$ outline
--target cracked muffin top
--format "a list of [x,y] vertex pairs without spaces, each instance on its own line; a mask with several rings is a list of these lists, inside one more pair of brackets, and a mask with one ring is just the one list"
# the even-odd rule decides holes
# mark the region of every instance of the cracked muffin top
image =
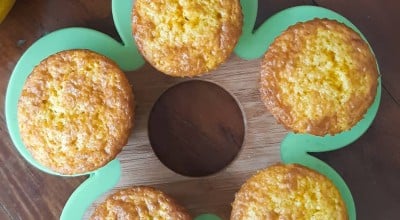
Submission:
[[134,98],[130,84],[124,74],[113,61],[103,56],[88,50],[68,50],[51,55],[34,68],[25,83],[18,104],[18,121],[21,137],[25,145],[35,159],[41,164],[60,174],[80,174],[94,170],[104,165],[113,159],[121,150],[128,140],[133,123],[134,111]]
[[188,76],[196,76],[210,71],[214,69],[226,60],[232,52],[241,34],[242,28],[242,13],[239,0],[158,0],[152,1],[142,0],[138,0],[134,2],[132,24],[134,37],[139,50],[147,61],[158,70],[168,75],[181,77]]
[[275,117],[281,123],[287,128],[297,133],[307,133],[320,136],[328,134],[333,135],[348,130],[361,120],[373,101],[377,92],[378,72],[375,58],[368,44],[363,40],[359,34],[343,24],[333,20],[323,19],[316,19],[296,24],[290,27],[273,41],[262,60],[261,67],[261,96],[267,108]]
[[167,219],[182,220],[191,220],[190,216],[184,208],[176,203],[171,197],[161,191],[154,188],[143,186],[136,186],[120,190],[107,197],[103,202],[96,207],[90,219],[92,220],[113,219],[118,219],[131,220],[142,219],[163,220]]
[[236,194],[232,207],[231,220],[243,220],[247,219],[252,220],[278,220],[285,219],[289,220],[302,219],[327,220],[327,219],[344,220],[348,219],[346,208],[339,191],[331,181],[323,175],[301,165],[295,164],[276,164],[265,169],[257,173],[247,180],[246,182]]

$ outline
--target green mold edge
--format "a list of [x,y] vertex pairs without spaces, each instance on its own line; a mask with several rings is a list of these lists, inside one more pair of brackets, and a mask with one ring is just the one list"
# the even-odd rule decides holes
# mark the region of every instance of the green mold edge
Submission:
[[[73,49],[89,49],[95,51],[108,57],[115,61],[123,70],[128,71],[138,69],[144,64],[144,60],[138,51],[131,35],[127,36],[127,31],[123,32],[130,20],[130,18],[122,17],[117,17],[114,12],[114,20],[120,22],[116,24],[117,30],[122,32],[121,38],[125,42],[123,44],[100,32],[91,29],[83,28],[68,28],[59,30],[51,33],[43,37],[30,46],[26,52],[21,57],[15,67],[10,79],[6,93],[5,110],[7,125],[11,138],[16,148],[23,157],[32,165],[42,171],[53,175],[66,176],[77,176],[90,174],[90,172],[74,175],[62,175],[47,168],[38,163],[31,155],[22,142],[19,131],[17,120],[17,105],[25,80],[36,65],[42,60],[50,55],[64,50]],[[132,5],[129,1],[113,1],[113,11],[121,7],[121,3]],[[128,22],[121,22],[127,19]]]
[[120,178],[121,174],[121,165],[118,159],[112,161],[106,166],[99,169],[95,172],[90,174],[89,178],[84,182],[73,192],[68,200],[65,205],[60,218],[62,220],[67,220],[82,219],[88,207],[99,197],[103,194],[107,192],[115,186],[118,182]]
[[[32,165],[46,173],[63,176],[42,166],[33,159],[23,144],[20,137],[17,122],[16,106],[24,82],[34,66],[49,55],[63,50],[80,48],[89,49],[105,55],[114,60],[123,70],[128,71],[138,69],[144,64],[144,60],[138,51],[131,34],[131,10],[133,1],[112,0],[112,7],[114,22],[123,44],[100,32],[84,28],[69,28],[56,31],[38,40],[27,50],[18,62],[11,76],[6,96],[6,119],[11,138],[20,154]],[[376,114],[379,104],[381,92],[381,83],[379,79],[378,91],[375,101],[362,121],[349,131],[335,136],[317,137],[309,135],[302,135],[290,133],[286,136],[281,145],[281,158],[286,163],[297,163],[307,166],[324,174],[333,181],[340,191],[345,201],[351,220],[356,219],[355,205],[349,189],[341,177],[330,167],[325,163],[309,155],[308,152],[319,152],[337,149],[345,146],[356,140],[368,129]],[[365,39],[359,30],[348,20],[335,12],[324,8],[312,6],[298,6],[284,10],[267,19],[254,33],[253,29],[256,19],[258,2],[253,0],[241,0],[244,17],[243,32],[235,49],[235,54],[244,59],[255,59],[261,57],[275,38],[288,27],[298,22],[310,20],[317,17],[334,19],[344,23],[358,32]],[[121,170],[119,161],[116,159],[100,169],[92,172],[80,174],[75,176],[90,174],[89,178],[75,190],[65,205],[61,216],[61,220],[82,218],[86,210],[99,196],[113,188],[120,178]],[[202,214],[195,219],[218,219],[214,214]]]

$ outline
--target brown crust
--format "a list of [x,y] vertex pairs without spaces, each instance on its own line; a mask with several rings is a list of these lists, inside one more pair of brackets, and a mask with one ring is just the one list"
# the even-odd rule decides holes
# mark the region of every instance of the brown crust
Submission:
[[312,134],[322,136],[328,134],[336,134],[349,129],[362,119],[375,97],[377,89],[378,72],[375,58],[367,43],[358,34],[348,27],[334,20],[322,19],[316,19],[303,23],[299,23],[290,27],[279,36],[275,40],[270,46],[261,63],[261,97],[267,108],[275,117],[281,123],[287,128],[295,132]]
[[169,75],[182,77],[187,76],[196,76],[210,71],[214,69],[228,58],[232,52],[241,34],[242,24],[242,14],[239,0],[225,0],[219,1],[209,0],[159,1],[136,0],[133,9],[132,27],[135,40],[139,50],[147,61],[157,69],[162,72]]
[[160,219],[188,220],[192,218],[183,207],[178,204],[168,195],[154,188],[142,186],[138,186],[120,190],[109,196],[102,203],[97,206],[90,219],[92,220],[109,219]]
[[21,137],[25,145],[32,155],[38,162],[56,172],[63,174],[78,174],[94,170],[113,160],[127,142],[133,125],[134,109],[134,98],[130,84],[124,74],[115,63],[106,57],[88,50],[70,50],[60,52],[50,56],[34,68],[25,83],[18,104],[18,120]]
[[258,219],[268,220],[289,219],[330,219],[343,220],[348,219],[346,208],[339,192],[330,180],[324,176],[312,170],[301,165],[295,164],[285,165],[281,164],[277,164],[259,172],[246,181],[246,182],[236,194],[232,207],[231,220]]

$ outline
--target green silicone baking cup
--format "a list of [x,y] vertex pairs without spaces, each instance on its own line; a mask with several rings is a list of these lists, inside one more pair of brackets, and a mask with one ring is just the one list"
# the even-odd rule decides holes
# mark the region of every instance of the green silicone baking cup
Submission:
[[[26,79],[35,66],[48,56],[57,52],[70,49],[89,49],[102,54],[112,59],[125,71],[130,71],[140,68],[144,63],[144,59],[139,53],[132,35],[131,22],[131,11],[133,3],[131,0],[112,0],[112,10],[115,26],[123,42],[121,43],[102,33],[87,28],[69,28],[56,31],[45,36],[34,43],[22,56],[15,67],[10,79],[6,94],[5,111],[8,129],[12,140],[19,153],[32,165],[42,171],[54,175],[64,176],[39,164],[31,155],[24,145],[20,137],[17,119],[17,104]],[[354,202],[349,189],[341,177],[327,164],[308,154],[310,152],[318,152],[329,151],[345,147],[360,137],[368,128],[372,122],[377,112],[381,94],[381,82],[379,78],[377,94],[374,102],[362,120],[350,130],[334,136],[319,137],[310,135],[289,133],[281,143],[281,158],[286,163],[299,163],[318,171],[330,178],[338,188],[345,201],[350,219],[355,220],[356,214]],[[334,19],[347,25],[359,33],[366,40],[359,30],[348,20],[339,14],[324,8],[312,6],[299,6],[284,10],[267,19],[257,30],[253,31],[256,18],[258,2],[254,0],[242,0],[241,3],[244,16],[243,32],[234,52],[243,59],[255,59],[261,57],[275,38],[283,31],[295,23],[316,18],[325,18]],[[112,189],[119,180],[121,173],[120,163],[116,158],[103,167],[92,172],[68,176],[90,175],[88,179],[76,189],[67,202],[61,216],[61,220],[81,219],[89,206],[102,194]],[[219,218],[212,214],[204,214],[196,217],[196,220],[214,220]]]

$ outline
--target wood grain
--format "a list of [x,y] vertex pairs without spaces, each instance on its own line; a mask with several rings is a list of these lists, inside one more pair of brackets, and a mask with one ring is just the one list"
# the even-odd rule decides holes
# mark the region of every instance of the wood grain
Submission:
[[[338,151],[322,153],[317,155],[333,167],[343,176],[353,194],[359,219],[397,219],[400,214],[400,196],[398,188],[400,184],[400,132],[398,128],[400,121],[400,90],[396,84],[400,82],[400,75],[397,70],[397,59],[400,54],[400,31],[398,27],[400,2],[395,0],[356,0],[352,1],[338,0],[319,0],[315,3],[335,10],[351,20],[364,34],[372,45],[380,65],[383,83],[382,102],[376,119],[367,133],[354,143]],[[112,20],[109,0],[73,0],[18,0],[10,14],[0,26],[0,103],[0,182],[4,188],[0,192],[0,219],[58,219],[68,195],[86,178],[62,178],[45,174],[35,169],[24,161],[17,153],[7,133],[4,115],[4,97],[11,72],[22,53],[35,41],[46,33],[65,27],[80,26],[92,28],[108,34],[118,39]],[[216,175],[199,179],[179,176],[166,168],[157,160],[148,145],[144,144],[136,147],[129,145],[119,157],[123,162],[123,169],[126,174],[118,185],[122,187],[137,183],[153,185],[173,195],[195,213],[206,211],[213,211],[226,217],[230,207],[224,203],[233,199],[233,194],[238,187],[248,176],[250,167],[252,171],[266,166],[279,160],[278,149],[279,143],[284,133],[281,126],[275,124],[269,114],[261,110],[260,103],[250,99],[257,96],[256,85],[249,85],[241,91],[232,92],[236,97],[246,103],[248,126],[256,126],[255,121],[260,120],[264,123],[271,121],[268,127],[256,127],[262,132],[246,134],[245,145],[266,144],[263,150],[251,147],[241,151],[237,159],[226,169]],[[127,74],[134,86],[136,94],[141,94],[138,98],[138,114],[144,115],[138,122],[130,141],[147,142],[146,132],[139,132],[139,128],[147,123],[148,111],[154,101],[165,89],[180,81],[160,74],[147,65],[140,70]],[[270,1],[260,1],[259,18],[265,18],[287,7],[302,4],[312,4],[312,1],[292,0]],[[233,56],[229,62],[217,71],[227,71],[231,74],[257,73],[258,61],[245,62]],[[214,73],[201,79],[213,77],[229,91],[233,91],[233,85],[230,79]],[[142,177],[144,170],[134,168],[148,164],[152,165],[147,178]],[[276,133],[273,139],[263,142],[262,135],[270,135],[269,130]],[[191,194],[184,194],[189,186],[198,189]],[[222,192],[220,196],[214,196],[217,191]],[[200,203],[210,204],[206,206],[195,205]],[[258,24],[263,20],[259,19]]]
[[[162,164],[152,150],[148,137],[147,129],[148,119],[151,108],[159,96],[169,87],[179,82],[187,80],[180,78],[172,78],[158,72],[154,68],[147,66],[134,72],[127,73],[129,79],[133,85],[137,103],[135,127],[127,145],[119,155],[122,168],[122,177],[116,188],[128,187],[132,185],[147,185],[154,186],[163,190],[179,201],[195,216],[205,212],[216,213],[224,219],[228,219],[230,212],[230,204],[233,200],[234,194],[251,174],[269,165],[280,162],[280,153],[279,149],[280,143],[287,132],[281,125],[277,124],[273,116],[266,111],[264,105],[261,101],[258,90],[260,60],[245,61],[233,55],[230,60],[211,73],[197,79],[212,81],[225,89],[236,98],[243,111],[246,129],[244,142],[241,150],[236,158],[228,167],[214,175],[200,178],[190,178],[175,173]],[[99,198],[96,203],[101,202],[103,198]]]

